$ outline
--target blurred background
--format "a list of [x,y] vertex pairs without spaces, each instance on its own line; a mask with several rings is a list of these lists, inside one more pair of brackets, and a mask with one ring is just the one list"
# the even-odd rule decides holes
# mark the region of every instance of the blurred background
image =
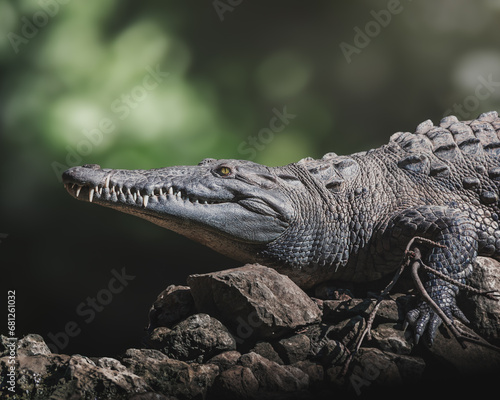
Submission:
[[[2,299],[7,290],[16,290],[16,336],[37,332],[60,353],[115,356],[130,347],[139,346],[150,305],[169,284],[185,284],[187,275],[238,266],[235,262],[182,237],[138,218],[72,199],[60,183],[60,173],[69,166],[95,163],[107,168],[145,169],[197,163],[205,157],[249,159],[272,166],[287,164],[308,156],[318,158],[330,150],[344,155],[382,145],[395,131],[412,130],[428,117],[436,123],[450,112],[462,119],[471,119],[488,110],[500,110],[500,0],[457,0],[318,2],[288,1],[194,1],[0,0],[0,262]],[[113,276],[124,269],[128,277],[122,291],[109,297],[106,292]],[[273,131],[269,121],[276,115],[287,115],[279,130]],[[1,322],[0,332],[5,334],[7,323]]]

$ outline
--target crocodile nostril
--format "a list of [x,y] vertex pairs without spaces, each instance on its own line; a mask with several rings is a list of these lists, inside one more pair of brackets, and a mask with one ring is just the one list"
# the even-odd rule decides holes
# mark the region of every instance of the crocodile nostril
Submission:
[[100,165],[96,164],[86,164],[81,167],[85,168],[89,168],[90,169],[97,170],[101,168]]

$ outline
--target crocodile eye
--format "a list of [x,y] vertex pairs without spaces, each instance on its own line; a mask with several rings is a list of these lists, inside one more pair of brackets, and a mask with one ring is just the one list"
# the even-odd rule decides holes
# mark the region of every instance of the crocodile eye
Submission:
[[231,173],[232,172],[230,168],[226,166],[220,166],[216,171],[218,175],[225,177],[225,176],[229,176]]

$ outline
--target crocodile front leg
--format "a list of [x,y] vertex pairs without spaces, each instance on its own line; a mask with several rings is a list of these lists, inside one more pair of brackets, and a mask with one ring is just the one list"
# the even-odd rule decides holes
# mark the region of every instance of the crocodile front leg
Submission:
[[[416,236],[426,237],[434,242],[439,246],[418,245],[422,255],[422,260],[426,265],[454,281],[464,284],[466,278],[472,271],[473,262],[477,255],[478,241],[474,224],[469,217],[459,210],[438,206],[427,206],[406,210],[393,220],[392,231],[393,240],[408,240]],[[431,272],[425,272],[422,278],[424,282],[424,287],[428,294],[451,321],[457,318],[467,323],[467,319],[456,303],[456,297],[459,291],[458,286]],[[417,343],[426,330],[431,345],[442,322],[442,320],[425,301],[421,301],[417,307],[408,312],[406,320],[413,328]]]

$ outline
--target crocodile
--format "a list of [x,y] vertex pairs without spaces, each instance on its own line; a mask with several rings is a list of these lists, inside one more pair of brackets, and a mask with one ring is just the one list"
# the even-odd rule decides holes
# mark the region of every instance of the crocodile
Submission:
[[[493,111],[481,114],[476,120],[460,121],[454,116],[446,116],[436,127],[430,119],[419,124],[414,132],[397,132],[391,136],[389,143],[375,149],[346,156],[328,153],[320,159],[306,158],[286,166],[271,167],[244,160],[206,158],[196,166],[176,166],[146,170],[106,169],[94,164],[73,167],[63,173],[63,181],[67,191],[76,198],[108,207],[143,218],[201,243],[227,256],[242,262],[255,262],[277,269],[305,289],[331,279],[359,282],[377,281],[393,274],[400,267],[408,242],[417,237],[425,238],[436,245],[419,246],[423,263],[433,269],[424,273],[424,287],[430,297],[451,321],[457,318],[467,323],[467,318],[457,305],[456,299],[460,286],[473,271],[477,255],[500,259],[499,197],[500,193],[500,117]],[[418,339],[425,333],[432,341],[442,320],[437,310],[422,300],[406,316]]]

